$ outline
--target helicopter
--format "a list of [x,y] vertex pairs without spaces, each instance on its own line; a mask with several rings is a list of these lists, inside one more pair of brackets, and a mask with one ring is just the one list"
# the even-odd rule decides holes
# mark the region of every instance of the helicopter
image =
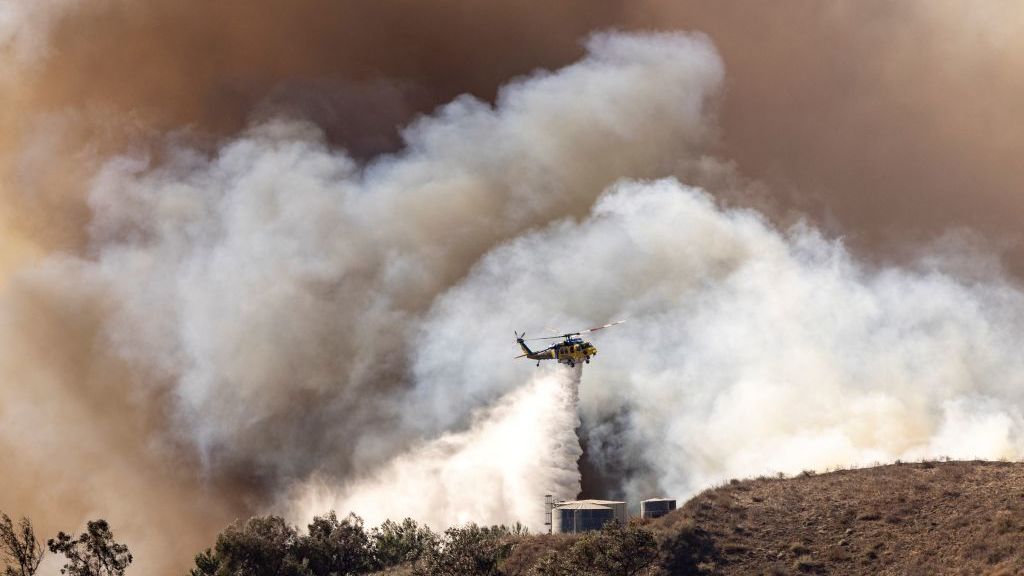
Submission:
[[[525,357],[536,361],[539,368],[541,360],[554,360],[572,367],[581,362],[589,364],[590,358],[598,354],[595,346],[579,337],[583,334],[597,331],[623,323],[625,319],[597,327],[556,336],[536,338],[525,340],[525,332],[521,334],[514,332],[518,344],[525,353],[515,358],[521,358]],[[564,340],[541,350],[532,351],[525,342],[543,340],[559,340]]]

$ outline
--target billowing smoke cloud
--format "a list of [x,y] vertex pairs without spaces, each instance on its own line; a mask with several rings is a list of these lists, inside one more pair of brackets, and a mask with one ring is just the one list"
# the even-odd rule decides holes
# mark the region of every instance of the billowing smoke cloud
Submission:
[[[584,59],[555,73],[539,73],[504,86],[493,106],[466,96],[405,128],[403,152],[363,165],[329,146],[318,127],[296,120],[265,121],[210,154],[172,140],[153,153],[124,156],[108,161],[91,182],[88,202],[92,215],[87,256],[55,258],[12,282],[7,306],[22,313],[8,323],[9,335],[35,361],[13,364],[4,379],[34,390],[48,374],[35,365],[67,355],[66,372],[46,380],[54,398],[91,408],[105,423],[119,413],[139,418],[134,429],[106,423],[132,442],[105,441],[134,458],[156,459],[153,474],[178,487],[168,467],[207,483],[208,493],[231,492],[224,511],[263,510],[298,481],[339,482],[375,469],[418,443],[470,425],[470,413],[510,390],[444,398],[417,387],[419,413],[409,417],[406,394],[414,380],[408,358],[434,336],[417,332],[417,320],[492,247],[565,215],[585,215],[597,194],[624,175],[651,177],[668,172],[701,175],[729,172],[701,154],[716,133],[707,108],[723,80],[721,62],[703,35],[594,35]],[[88,495],[88,504],[125,523],[108,499],[123,496],[120,490]],[[470,357],[470,341],[456,341],[435,360],[459,363]],[[77,432],[79,417],[46,431],[54,437],[90,438]],[[544,474],[516,480],[537,487],[536,505],[550,487]],[[164,484],[147,485],[144,498],[169,495]],[[18,419],[18,401],[6,405],[5,418]],[[224,516],[211,510],[208,526],[223,526]],[[67,314],[82,327],[60,331]],[[5,441],[32,434],[12,428]],[[35,461],[34,471],[54,468]]]
[[[675,169],[710,137],[704,105],[717,88],[723,71],[711,46],[702,36],[597,36],[590,41],[590,57],[553,75],[543,74],[504,87],[495,109],[471,98],[460,99],[406,129],[407,150],[360,169],[349,158],[326,147],[314,127],[287,122],[262,125],[207,159],[189,150],[172,150],[162,166],[150,171],[144,159],[112,161],[98,177],[90,199],[95,215],[91,231],[99,256],[87,270],[108,285],[115,303],[109,338],[120,356],[151,375],[145,382],[171,380],[178,416],[207,459],[223,465],[235,461],[274,480],[319,469],[346,472],[352,463],[373,463],[399,447],[387,445],[401,434],[381,435],[369,431],[402,425],[394,394],[406,384],[406,357],[426,340],[410,330],[412,322],[489,248],[560,215],[584,212],[597,194],[622,174],[648,175]],[[460,357],[454,348],[436,357],[448,363]]]
[[[583,374],[581,412],[588,456],[617,493],[684,495],[727,476],[936,454],[1018,457],[1020,363],[1011,351],[1020,322],[1016,275],[1020,137],[1019,39],[999,26],[1020,15],[1012,5],[959,15],[952,4],[857,2],[791,7],[649,1],[537,3],[478,1],[200,3],[192,0],[0,2],[0,413],[0,461],[6,462],[0,510],[33,515],[44,532],[72,529],[88,517],[105,516],[122,530],[147,573],[174,574],[231,519],[269,510],[303,516],[319,503],[351,506],[371,518],[398,513],[383,504],[399,471],[418,471],[436,507],[402,512],[440,523],[462,520],[535,522],[539,495],[575,485],[562,389],[528,363],[512,363],[511,330],[584,326],[629,316],[629,323],[594,338],[601,355]],[[473,467],[488,478],[464,509],[451,504],[451,471],[490,451],[545,393],[552,399],[515,468]],[[589,29],[610,26],[707,30],[722,55],[701,35],[605,34],[580,42]],[[920,244],[963,223],[979,229]]]
[[172,130],[210,150],[216,137],[233,137],[253,123],[282,116],[315,122],[332,146],[342,145],[351,155],[363,159],[402,147],[398,127],[465,92],[491,100],[502,83],[540,67],[556,68],[583,56],[581,41],[591,30],[612,26],[620,14],[622,1],[571,0],[563,3],[459,0],[423,3],[417,0],[371,3],[354,0],[265,0],[213,3],[196,0],[42,0],[38,2],[0,1],[0,172],[0,199],[11,214],[3,224],[48,249],[81,250],[87,243],[87,182],[93,171],[111,155],[148,146]]
[[[887,261],[906,255],[908,244],[926,241],[950,227],[972,226],[1018,270],[1024,262],[1016,239],[1024,174],[1015,160],[1024,152],[1024,137],[1014,127],[1024,121],[1017,103],[1024,99],[1024,85],[1015,71],[1024,67],[1024,50],[1015,26],[1023,19],[1020,4],[1000,1],[979,6],[958,2],[849,0],[810,5],[735,5],[694,0],[571,0],[559,3],[497,0],[394,1],[385,3],[315,0],[207,3],[199,0],[49,0],[34,2],[0,1],[0,51],[27,63],[0,92],[0,161],[4,162],[3,205],[17,213],[7,221],[47,247],[82,248],[88,219],[83,182],[111,152],[141,146],[168,130],[183,129],[195,136],[232,136],[254,121],[282,114],[316,122],[332,145],[342,145],[360,159],[402,146],[397,127],[464,92],[490,101],[503,82],[537,68],[563,66],[581,55],[580,37],[600,28],[702,30],[715,41],[731,74],[720,111],[724,134],[717,155],[737,162],[745,174],[767,183],[782,212],[795,208],[810,214],[832,233],[844,235],[859,254]],[[14,67],[0,67],[0,80]]]
[[1024,416],[1019,408],[1024,381],[1024,362],[1018,350],[1024,313],[1024,291],[996,276],[983,281],[959,279],[945,272],[936,258],[915,268],[872,268],[854,261],[844,246],[803,224],[780,233],[755,211],[720,208],[707,193],[669,181],[619,184],[598,200],[591,215],[581,221],[566,220],[502,246],[486,256],[466,280],[440,298],[425,323],[424,332],[437,335],[414,361],[418,385],[441,397],[479,395],[481,387],[513,388],[522,373],[504,369],[488,380],[465,376],[465,361],[438,370],[436,356],[461,337],[480,343],[481,358],[500,357],[504,344],[487,337],[527,318],[550,318],[559,326],[582,327],[625,316],[629,322],[594,337],[599,350],[597,361],[584,370],[581,397],[584,420],[597,423],[626,419],[614,435],[601,426],[591,426],[590,445],[600,447],[598,457],[636,471],[622,486],[632,501],[656,494],[686,495],[717,481],[766,473],[939,456],[1019,459],[1024,448]]

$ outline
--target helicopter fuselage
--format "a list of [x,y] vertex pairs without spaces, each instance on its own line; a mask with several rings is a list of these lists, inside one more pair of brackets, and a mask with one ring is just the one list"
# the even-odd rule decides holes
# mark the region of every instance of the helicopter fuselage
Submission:
[[579,363],[589,363],[590,358],[597,354],[597,349],[591,343],[578,338],[573,338],[553,345],[543,350],[530,351],[524,356],[538,362],[548,360],[554,360],[560,363],[574,366]]

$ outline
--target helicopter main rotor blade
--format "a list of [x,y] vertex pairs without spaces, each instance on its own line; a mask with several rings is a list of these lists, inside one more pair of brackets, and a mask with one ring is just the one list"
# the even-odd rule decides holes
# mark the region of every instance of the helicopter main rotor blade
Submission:
[[624,319],[597,327],[577,332],[569,333],[556,336],[542,337],[528,339],[528,341],[547,340],[563,339],[587,333],[593,332],[614,326],[625,322],[627,320]]
[[614,326],[625,322],[627,320],[622,320],[607,324],[597,327],[581,331],[582,332],[576,333],[578,334],[594,332],[600,330]]

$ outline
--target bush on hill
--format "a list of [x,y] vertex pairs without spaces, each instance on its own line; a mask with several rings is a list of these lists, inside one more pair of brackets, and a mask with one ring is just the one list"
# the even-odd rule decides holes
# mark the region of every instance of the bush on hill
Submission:
[[564,550],[550,552],[537,563],[532,572],[532,576],[637,576],[653,565],[658,555],[658,547],[651,532],[634,522],[624,526],[617,522],[610,522],[599,531],[585,533],[579,536],[571,546]]

